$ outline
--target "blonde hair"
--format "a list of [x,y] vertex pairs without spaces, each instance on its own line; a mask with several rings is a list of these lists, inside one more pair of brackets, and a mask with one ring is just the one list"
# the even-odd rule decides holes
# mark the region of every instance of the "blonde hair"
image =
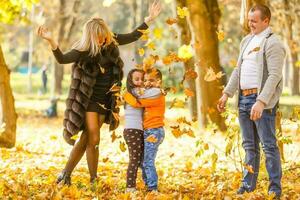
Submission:
[[[99,18],[92,18],[86,22],[83,28],[83,34],[80,40],[75,43],[72,47],[72,48],[77,50],[80,51],[89,51],[89,55],[94,56],[95,56],[100,52],[103,47],[105,48],[106,47],[112,43],[117,44],[113,36],[113,34],[105,23],[103,19]],[[99,37],[103,37],[103,43],[99,45]]]

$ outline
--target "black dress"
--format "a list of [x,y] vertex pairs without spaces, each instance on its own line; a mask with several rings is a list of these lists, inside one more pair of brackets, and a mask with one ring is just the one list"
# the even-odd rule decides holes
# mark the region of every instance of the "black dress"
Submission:
[[[111,60],[104,56],[101,56],[99,63],[99,70],[98,74],[96,78],[96,82],[93,88],[93,92],[91,97],[89,101],[89,104],[86,111],[89,112],[96,112],[102,114],[106,114],[107,110],[111,107],[110,101],[111,95],[107,94],[113,83],[114,82],[113,77],[113,67],[114,63]],[[73,49],[67,53],[63,54],[59,48],[52,51],[57,61],[61,64],[65,64],[70,63],[77,62],[80,58],[88,56],[89,52],[85,51],[80,51]],[[123,45],[128,44],[137,40],[143,35],[139,30],[144,30],[148,28],[147,24],[143,23],[137,28],[133,32],[126,34],[115,34],[115,39],[119,45]]]

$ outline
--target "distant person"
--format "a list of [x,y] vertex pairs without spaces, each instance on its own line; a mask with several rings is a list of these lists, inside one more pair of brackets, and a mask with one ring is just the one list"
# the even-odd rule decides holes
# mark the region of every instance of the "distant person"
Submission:
[[260,166],[260,142],[265,154],[266,162],[266,166],[269,176],[269,184],[268,191],[270,195],[275,194],[275,199],[280,199],[282,191],[281,184],[282,172],[280,156],[277,144],[276,137],[275,118],[279,100],[282,90],[282,69],[284,64],[285,52],[284,46],[275,33],[274,34],[269,26],[271,15],[270,9],[264,5],[256,5],[250,9],[248,14],[249,26],[252,32],[242,40],[240,47],[240,53],[237,66],[232,73],[229,81],[223,92],[223,96],[219,99],[218,110],[222,112],[225,111],[225,107],[228,97],[232,97],[237,90],[238,94],[239,121],[243,139],[242,144],[246,154],[244,163],[253,168],[253,172],[245,167],[241,186],[236,194],[242,194],[246,192],[251,192],[255,190]]
[[57,117],[57,103],[58,99],[54,98],[51,99],[51,104],[49,108],[46,110],[45,111],[45,116],[49,118]]
[[47,69],[48,69],[46,64],[45,63],[42,67],[42,73],[41,75],[43,87],[42,88],[43,93],[47,93],[47,80],[48,82],[47,73]]
[[[154,2],[149,9],[149,15],[141,25],[131,33],[127,34],[112,34],[112,33],[102,18],[92,18],[86,22],[83,28],[83,34],[81,39],[75,43],[70,52],[63,54],[53,39],[50,32],[43,26],[39,27],[38,31],[38,35],[48,41],[52,48],[54,55],[58,62],[62,64],[73,63],[71,84],[68,98],[66,101],[66,107],[64,123],[64,138],[69,144],[74,145],[67,163],[64,169],[58,178],[57,183],[63,181],[64,184],[71,185],[71,173],[86,151],[87,160],[90,176],[90,182],[95,183],[97,176],[97,172],[99,152],[100,130],[103,123],[108,123],[111,130],[117,129],[119,122],[119,117],[115,117],[119,114],[119,109],[117,101],[119,98],[119,90],[123,76],[123,62],[120,56],[118,46],[131,43],[139,39],[143,34],[138,30],[144,30],[148,29],[148,24],[158,16],[161,10],[161,6],[158,2]],[[81,130],[84,130],[79,140],[80,141],[76,142],[70,138]]]

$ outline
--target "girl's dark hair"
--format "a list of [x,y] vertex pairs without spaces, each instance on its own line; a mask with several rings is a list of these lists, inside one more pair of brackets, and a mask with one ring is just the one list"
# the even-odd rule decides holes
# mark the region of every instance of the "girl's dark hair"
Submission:
[[132,91],[134,90],[132,89],[136,87],[136,85],[134,85],[133,81],[132,76],[134,72],[139,72],[143,74],[144,74],[144,71],[141,69],[134,69],[130,70],[127,76],[126,87],[127,91],[134,96],[137,97],[136,94],[135,95]]

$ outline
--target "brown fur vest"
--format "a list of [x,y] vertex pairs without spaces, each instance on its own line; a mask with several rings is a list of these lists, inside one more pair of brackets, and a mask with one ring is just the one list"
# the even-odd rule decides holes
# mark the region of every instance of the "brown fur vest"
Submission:
[[[93,93],[93,87],[96,82],[96,76],[98,75],[100,68],[100,60],[103,56],[108,57],[110,61],[114,63],[113,68],[113,81],[112,85],[115,85],[121,87],[121,81],[123,77],[123,62],[120,57],[118,47],[114,45],[110,45],[99,53],[96,57],[82,56],[79,61],[73,64],[72,68],[71,83],[67,100],[66,101],[66,109],[64,115],[64,119],[63,123],[64,127],[63,135],[66,142],[71,145],[74,145],[75,140],[71,139],[72,136],[77,134],[84,129],[85,114],[90,98]],[[119,108],[118,104],[119,98],[119,91],[113,90],[110,105],[111,103],[111,108],[105,118],[105,123],[109,124],[110,130],[113,130],[117,128],[119,124]]]

